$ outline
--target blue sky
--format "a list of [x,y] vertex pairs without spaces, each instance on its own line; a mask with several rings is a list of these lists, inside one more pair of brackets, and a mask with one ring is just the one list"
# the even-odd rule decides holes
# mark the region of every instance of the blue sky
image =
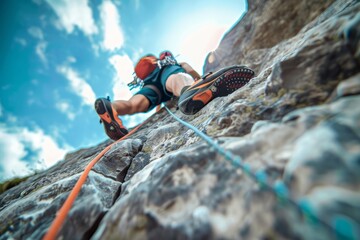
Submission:
[[[209,51],[215,49],[224,33],[237,22],[245,10],[245,2],[237,0],[161,0],[157,1],[147,0],[122,1],[108,0],[4,0],[0,2],[2,15],[0,23],[0,142],[0,182],[15,176],[28,175],[34,171],[48,168],[63,158],[67,152],[95,145],[107,139],[98,117],[93,109],[93,103],[96,98],[109,96],[113,99],[128,99],[136,90],[130,92],[126,85],[131,79],[134,65],[141,55],[149,53],[157,54],[163,50],[171,50],[179,61],[186,61],[201,74],[205,57]],[[124,116],[122,120],[126,126],[131,127],[143,121],[150,113],[131,116]]]

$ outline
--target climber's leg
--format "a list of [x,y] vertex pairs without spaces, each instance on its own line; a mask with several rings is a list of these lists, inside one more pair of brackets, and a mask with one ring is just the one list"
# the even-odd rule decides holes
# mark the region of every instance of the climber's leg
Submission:
[[181,90],[186,86],[188,86],[194,83],[194,80],[191,75],[190,75],[186,73],[176,73],[178,74],[173,74],[169,76],[166,82],[166,90],[170,92],[174,95],[178,97],[181,93]]

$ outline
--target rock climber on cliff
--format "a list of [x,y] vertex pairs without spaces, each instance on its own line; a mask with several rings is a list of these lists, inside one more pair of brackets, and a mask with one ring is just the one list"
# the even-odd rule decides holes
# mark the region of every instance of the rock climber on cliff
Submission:
[[106,134],[113,140],[117,140],[124,136],[129,132],[127,130],[118,116],[149,111],[158,105],[169,100],[174,96],[179,97],[178,104],[180,110],[185,114],[195,114],[214,98],[230,94],[244,85],[254,76],[254,72],[249,68],[242,66],[233,66],[222,69],[214,73],[208,74],[202,77],[188,64],[184,62],[178,63],[170,51],[163,51],[158,58],[154,55],[146,55],[139,60],[135,67],[135,82],[140,82],[142,87],[137,93],[128,100],[116,100],[111,103],[109,99],[103,98],[98,98],[95,102],[95,109],[101,120],[104,126]]

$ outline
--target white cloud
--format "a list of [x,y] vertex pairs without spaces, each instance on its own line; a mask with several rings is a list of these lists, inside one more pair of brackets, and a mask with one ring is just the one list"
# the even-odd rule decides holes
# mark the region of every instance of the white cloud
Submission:
[[98,33],[98,30],[93,18],[92,11],[89,5],[87,0],[45,0],[53,9],[56,13],[59,18],[59,21],[61,28],[65,29],[67,33],[72,33],[76,27],[85,33],[87,36]]
[[0,156],[0,162],[2,170],[0,176],[0,181],[3,181],[7,179],[12,178],[16,176],[24,176],[30,174],[30,171],[24,161],[21,161],[26,155],[25,147],[19,140],[16,136],[16,134],[11,134],[3,131],[5,130],[0,128],[0,148],[2,153]]
[[124,42],[124,37],[122,29],[120,26],[120,16],[118,12],[116,6],[110,1],[106,0],[101,4],[100,9],[100,16],[103,26],[102,25],[104,33],[104,39],[102,45],[103,48],[107,50],[111,50],[112,51],[116,49],[119,49],[123,46]]
[[33,2],[34,3],[38,5],[41,5],[42,1],[41,3],[41,0],[32,0]]
[[83,79],[81,78],[77,72],[70,67],[66,66],[59,66],[57,70],[67,78],[70,84],[71,88],[72,91],[82,99],[83,104],[87,105],[92,106],[96,98],[93,90],[89,84]]
[[44,41],[44,35],[42,31],[39,27],[33,27],[35,26],[28,28],[28,33],[33,37],[37,39],[39,39],[39,41],[37,44],[35,49],[36,53],[45,66],[47,66],[47,60],[45,52],[47,47],[47,43],[48,42]]
[[75,115],[74,111],[72,111],[69,103],[65,101],[58,101],[56,104],[56,108],[61,112],[65,114],[66,114],[66,115],[70,120],[74,120],[75,119]]
[[71,63],[75,63],[76,62],[76,58],[72,56],[70,56],[67,58],[67,62]]
[[36,79],[32,79],[31,82],[33,85],[38,85],[39,83],[40,82]]
[[17,123],[18,120],[17,117],[11,114],[7,114],[6,121],[10,123]]
[[132,81],[133,76],[132,76],[134,69],[133,63],[129,57],[128,55],[113,55],[109,60],[109,61],[115,69],[116,73],[113,79],[113,89],[114,99],[117,100],[128,100],[132,95],[127,85],[127,83]]
[[28,105],[30,106],[36,103],[36,100],[34,96],[34,92],[30,90],[31,91],[28,91],[27,95],[29,95],[25,98],[28,100],[26,100]]
[[[0,162],[2,171],[0,175],[0,181],[17,176],[22,176],[30,174],[34,170],[39,170],[50,167],[63,158],[68,151],[72,150],[70,146],[60,147],[58,144],[53,138],[45,134],[41,129],[29,130],[28,128],[14,127],[10,128],[0,124],[0,148],[2,153],[0,156]],[[34,154],[32,159],[25,159],[28,153]]]
[[25,39],[19,38],[15,38],[15,41],[24,47],[27,46],[27,41]]
[[150,111],[145,113],[139,113],[131,115],[126,115],[121,117],[121,119],[126,127],[129,128],[135,127],[136,126],[142,123],[146,119],[147,119],[152,115],[154,114],[156,110],[154,109]]
[[46,134],[40,129],[36,129],[35,131],[31,131],[25,128],[20,133],[23,140],[31,145],[31,149],[38,151],[39,159],[43,159],[46,166],[47,167],[54,165],[57,161],[61,160],[64,156],[70,149],[69,147],[64,148],[60,148],[57,143],[53,138]]
[[3,90],[7,90],[12,86],[9,84],[5,84],[7,85],[2,85],[1,88]]
[[29,28],[28,27],[28,32],[31,36],[40,40],[43,40],[44,39],[44,35],[42,31],[39,27],[35,27],[33,26]]
[[47,45],[48,44],[44,41],[42,41],[38,43],[36,47],[36,53],[40,59],[43,63],[45,65],[47,65],[47,59],[45,53]]

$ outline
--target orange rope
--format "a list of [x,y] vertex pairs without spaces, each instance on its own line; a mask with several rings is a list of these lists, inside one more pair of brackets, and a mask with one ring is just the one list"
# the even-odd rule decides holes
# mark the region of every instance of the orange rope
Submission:
[[99,153],[87,166],[75,185],[66,200],[63,205],[58,212],[48,231],[42,240],[52,240],[56,238],[58,232],[61,228],[74,202],[80,191],[82,186],[85,182],[89,173],[92,168],[107,151],[115,144],[125,139],[132,134],[138,130],[141,126],[145,124],[146,121],[133,129],[126,135],[120,139],[113,143],[108,146]]

